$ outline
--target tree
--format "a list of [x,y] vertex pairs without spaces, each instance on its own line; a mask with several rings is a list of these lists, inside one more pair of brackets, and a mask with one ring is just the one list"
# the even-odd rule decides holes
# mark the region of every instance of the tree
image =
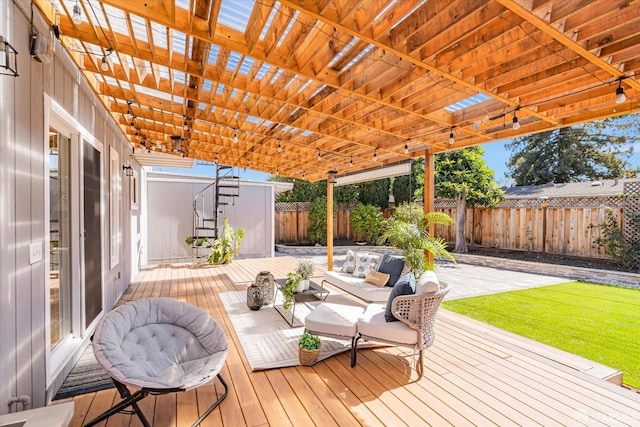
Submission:
[[637,122],[637,114],[617,118],[612,118],[517,138],[504,146],[513,153],[507,164],[509,171],[508,175],[515,180],[516,185],[534,185],[550,183],[564,183],[598,179],[600,177],[607,178],[634,177],[640,169],[631,169],[627,159],[633,154],[633,143],[637,142],[640,128]]
[[[287,192],[281,193],[276,196],[276,202],[309,202],[314,200],[319,197],[326,197],[327,191],[326,180],[311,182],[304,180],[295,179],[277,175],[272,175],[268,180],[274,182],[292,182],[294,185],[292,190]],[[357,185],[346,185],[335,188],[334,195],[335,202],[350,202],[358,200],[359,193]]]
[[496,206],[503,198],[505,192],[495,185],[493,172],[487,165],[483,158],[484,148],[477,146],[447,152],[436,155],[435,164],[435,189],[436,197],[450,198],[456,200],[456,216],[455,220],[456,244],[453,252],[460,253],[468,253],[465,234],[467,206],[473,206],[478,204],[490,207]]
[[359,191],[359,201],[364,204],[373,205],[385,210],[388,206],[390,182],[389,178],[372,181],[364,182],[357,184]]
[[412,202],[415,198],[415,191],[418,186],[418,176],[423,174],[424,166],[424,158],[416,158],[418,159],[413,159],[411,167],[411,174],[395,177],[393,180],[392,189],[392,193],[394,196],[396,206],[406,202]]

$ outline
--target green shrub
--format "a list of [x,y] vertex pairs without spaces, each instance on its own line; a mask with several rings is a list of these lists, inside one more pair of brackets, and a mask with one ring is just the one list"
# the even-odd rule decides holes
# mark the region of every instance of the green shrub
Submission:
[[364,238],[368,243],[375,244],[379,235],[382,233],[385,221],[383,214],[378,207],[371,205],[367,205],[360,203],[355,209],[351,211],[350,218],[350,225],[353,230]]
[[[310,219],[309,236],[310,240],[314,244],[318,243],[322,245],[327,245],[327,201],[326,197],[318,197],[311,202],[309,210],[309,221]],[[334,203],[333,215],[335,219],[336,207]]]
[[[640,253],[640,240],[625,236],[611,208],[605,206],[605,218],[603,222],[597,226],[591,225],[590,227],[597,227],[601,229],[601,236],[594,239],[594,243],[600,247],[604,247],[612,257],[616,263],[630,270],[637,266],[637,260]],[[640,230],[640,215],[628,211],[625,216],[625,221],[632,225],[633,229]]]

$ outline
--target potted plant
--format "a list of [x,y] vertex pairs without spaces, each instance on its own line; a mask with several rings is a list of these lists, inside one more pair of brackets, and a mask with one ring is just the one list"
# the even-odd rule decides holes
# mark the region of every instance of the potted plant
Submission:
[[282,292],[284,298],[283,307],[285,309],[290,309],[294,300],[294,293],[297,291],[298,285],[303,278],[296,272],[288,273]]
[[[302,279],[299,285],[298,292],[309,289],[309,280],[313,273],[314,269],[314,265],[312,261],[308,260],[299,260],[296,272],[300,275]],[[302,287],[302,289],[299,288]]]
[[230,227],[226,218],[223,220],[223,227],[219,237],[213,240],[212,249],[207,261],[210,265],[230,264],[234,255],[236,255],[244,236],[244,229],[240,228],[235,233],[231,225]]
[[311,334],[305,331],[299,339],[299,360],[301,364],[307,366],[311,366],[316,363],[319,355],[321,346],[321,342],[320,338],[316,335]]

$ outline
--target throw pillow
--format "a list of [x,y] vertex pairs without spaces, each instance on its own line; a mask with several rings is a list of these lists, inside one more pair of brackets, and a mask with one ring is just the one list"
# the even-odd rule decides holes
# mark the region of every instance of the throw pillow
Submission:
[[388,282],[390,275],[385,273],[383,273],[376,271],[370,271],[366,276],[364,281],[375,285],[379,287],[383,287]]
[[353,273],[355,266],[356,258],[355,253],[350,248],[348,251],[347,249],[346,257],[342,267],[341,271],[349,274]]
[[390,276],[389,280],[386,286],[394,286],[398,280],[401,275],[404,266],[404,262],[402,259],[398,258],[385,254],[382,259],[378,268],[378,271],[389,274]]
[[416,282],[416,295],[420,295],[420,294],[437,292],[440,288],[438,279],[433,271],[425,271],[418,279]]
[[368,273],[372,270],[372,263],[371,258],[367,252],[357,252],[356,255],[356,261],[354,270],[352,274],[355,277],[361,278],[365,278]]
[[387,304],[385,310],[385,320],[388,322],[399,321],[393,314],[391,309],[393,300],[398,296],[405,295],[410,295],[415,293],[415,284],[416,286],[415,278],[412,273],[408,273],[400,278],[397,282],[393,287],[389,296]]
[[371,270],[374,271],[378,271],[378,268],[381,261],[383,257],[381,254],[375,253],[371,253],[370,251],[369,255],[371,262]]

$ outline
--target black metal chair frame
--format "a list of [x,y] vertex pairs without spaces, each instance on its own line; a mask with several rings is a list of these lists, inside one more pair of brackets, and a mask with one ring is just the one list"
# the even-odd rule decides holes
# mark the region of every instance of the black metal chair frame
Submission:
[[[152,427],[137,403],[149,395],[158,395],[186,391],[180,388],[168,389],[162,389],[144,388],[133,393],[123,384],[116,380],[112,379],[122,399],[119,403],[84,425],[84,427],[90,427],[95,425],[118,413],[132,414],[135,413],[139,418],[144,427]],[[216,377],[224,387],[224,392],[213,405],[208,408],[191,427],[196,427],[228,396],[228,386],[219,373]],[[131,405],[132,410],[125,410]]]

